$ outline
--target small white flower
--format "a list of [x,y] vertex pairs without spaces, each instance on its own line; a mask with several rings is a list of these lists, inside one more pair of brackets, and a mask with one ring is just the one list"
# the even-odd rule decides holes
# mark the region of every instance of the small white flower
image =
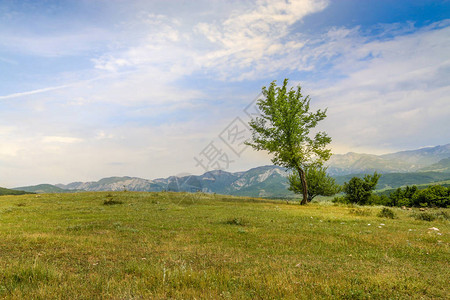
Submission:
[[371,226],[370,222],[369,224],[366,225]]
[[385,224],[384,223],[380,223],[380,226],[385,226]]
[[431,228],[428,229],[430,230],[439,231],[439,229],[435,227],[431,227]]

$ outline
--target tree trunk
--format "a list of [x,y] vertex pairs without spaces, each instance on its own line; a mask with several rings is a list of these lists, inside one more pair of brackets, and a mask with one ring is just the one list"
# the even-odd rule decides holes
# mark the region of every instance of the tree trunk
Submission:
[[298,168],[299,176],[301,180],[302,186],[303,198],[300,204],[303,205],[307,204],[308,200],[307,182],[306,179],[304,170],[302,168]]

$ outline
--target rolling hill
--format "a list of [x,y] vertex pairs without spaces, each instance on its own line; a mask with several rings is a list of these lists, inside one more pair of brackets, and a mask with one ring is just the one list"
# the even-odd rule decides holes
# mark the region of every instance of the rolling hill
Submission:
[[426,167],[420,169],[420,171],[425,172],[431,171],[438,172],[450,173],[450,157],[441,160],[438,162]]
[[19,195],[30,194],[32,193],[22,190],[9,189],[0,187],[0,196],[7,195]]
[[54,185],[46,184],[40,184],[38,185],[13,188],[13,190],[20,191],[24,191],[30,193],[69,193],[76,192],[76,190],[72,190],[64,189],[58,187]]

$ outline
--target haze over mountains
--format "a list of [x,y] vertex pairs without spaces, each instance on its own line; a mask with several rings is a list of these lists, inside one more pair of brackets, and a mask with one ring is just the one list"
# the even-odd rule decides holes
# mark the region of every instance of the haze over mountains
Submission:
[[[288,184],[287,180],[288,170],[277,166],[262,166],[243,172],[231,172],[216,170],[199,175],[173,176],[151,180],[134,177],[113,177],[105,178],[95,182],[75,182],[67,184],[47,185],[42,185],[27,187],[19,187],[14,189],[30,192],[44,193],[53,192],[96,191],[186,191],[191,192],[200,191],[214,193],[244,196],[263,197],[294,197],[293,193],[287,190]],[[333,155],[328,164],[328,172],[341,184],[354,176],[376,171],[384,174],[379,181],[378,188],[393,188],[404,185],[423,184],[450,180],[450,144],[445,145],[381,155],[350,153],[342,155]]]
[[382,173],[405,172],[428,171],[434,171],[441,172],[449,169],[445,167],[450,157],[450,144],[440,146],[424,148],[416,150],[403,151],[399,152],[381,155],[365,154],[360,154],[351,152],[343,155],[337,154],[332,156],[328,163],[329,166],[328,171],[332,176],[365,173],[372,173],[375,171]]

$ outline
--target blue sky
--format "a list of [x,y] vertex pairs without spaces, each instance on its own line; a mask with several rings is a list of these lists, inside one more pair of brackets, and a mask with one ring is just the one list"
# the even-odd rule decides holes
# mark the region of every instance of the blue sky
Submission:
[[328,107],[328,118],[319,125],[334,139],[331,146],[335,153],[362,152],[378,154],[450,143],[450,1],[366,1],[362,0],[234,1],[0,1],[0,186],[11,187],[30,184],[96,180],[106,176],[123,175],[156,178],[185,172],[199,174],[205,170],[195,162],[194,157],[201,158],[210,143],[229,159],[220,166],[232,172],[271,163],[266,154],[247,149],[237,155],[220,136],[237,117],[245,123],[249,120],[243,109],[258,96],[262,86],[288,77],[292,85],[301,84],[304,93],[311,96],[313,109]]

